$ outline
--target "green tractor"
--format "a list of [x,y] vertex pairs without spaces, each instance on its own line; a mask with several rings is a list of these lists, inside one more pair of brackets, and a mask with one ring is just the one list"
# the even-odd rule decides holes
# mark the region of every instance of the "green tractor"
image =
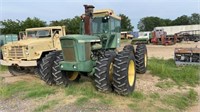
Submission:
[[113,90],[119,94],[123,95],[127,95],[131,93],[134,89],[136,80],[136,73],[145,73],[147,65],[147,50],[145,45],[141,44],[137,46],[136,51],[132,45],[128,45],[124,47],[122,51],[118,52],[116,49],[120,46],[121,18],[114,14],[113,10],[99,10],[93,11],[94,6],[90,5],[84,5],[85,9],[85,14],[81,15],[82,21],[81,26],[81,35],[67,35],[60,38],[62,50],[62,52],[55,51],[52,59],[51,57],[53,63],[51,63],[49,68],[51,68],[46,75],[53,75],[54,79],[56,85],[62,85],[66,86],[72,81],[78,81],[82,75],[90,75],[94,76],[94,83],[97,90],[103,92],[108,92]]

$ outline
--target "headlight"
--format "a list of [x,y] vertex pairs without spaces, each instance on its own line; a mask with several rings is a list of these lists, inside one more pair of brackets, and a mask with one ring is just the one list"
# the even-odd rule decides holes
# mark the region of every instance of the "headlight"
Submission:
[[29,52],[27,51],[24,53],[27,55],[29,55]]

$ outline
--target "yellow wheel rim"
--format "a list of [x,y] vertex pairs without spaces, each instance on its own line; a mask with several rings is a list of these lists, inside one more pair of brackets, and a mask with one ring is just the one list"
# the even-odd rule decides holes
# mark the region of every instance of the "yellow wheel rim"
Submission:
[[130,86],[133,86],[135,78],[135,64],[133,60],[132,59],[129,63],[128,72],[128,81]]
[[146,68],[147,65],[147,54],[145,52],[144,62]]
[[78,76],[79,75],[78,72],[71,72],[67,75],[69,76],[69,80],[71,81],[75,80]]
[[109,69],[109,76],[111,81],[112,81],[113,73],[113,63],[111,63]]

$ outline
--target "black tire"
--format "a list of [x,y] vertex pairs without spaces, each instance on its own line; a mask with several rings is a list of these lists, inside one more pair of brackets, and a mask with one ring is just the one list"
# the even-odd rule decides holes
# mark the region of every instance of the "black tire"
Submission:
[[95,86],[98,91],[104,92],[108,92],[112,91],[112,82],[113,68],[114,56],[115,58],[116,54],[114,51],[106,51],[105,56],[105,57],[100,59],[96,61],[96,65],[95,69],[94,80]]
[[133,51],[133,53],[135,53],[133,45],[128,45],[124,46],[123,50],[126,50]]
[[128,50],[124,50],[120,52],[119,52],[115,58],[114,65],[114,69],[113,67],[114,72],[113,77],[113,81],[114,91],[121,95],[127,95],[133,92],[133,91],[135,87],[136,78],[135,61],[134,55],[132,51]]
[[63,61],[63,59],[64,61],[63,56],[61,52],[59,52],[55,59],[54,61],[53,59],[52,74],[54,77],[54,79],[56,83],[56,85],[61,86],[67,86],[69,83],[71,81],[79,82],[80,78],[81,78],[80,74],[76,74],[78,75],[74,77],[76,78],[74,78],[72,80],[70,78],[72,74],[73,76],[73,72],[65,71],[61,71],[59,62]]
[[142,44],[139,44],[138,46],[137,44],[135,56],[136,62],[136,72],[140,74],[144,74],[146,72],[147,68],[148,57],[147,56],[147,50],[146,45]]
[[3,55],[1,49],[0,52],[0,59],[3,59]]
[[59,51],[53,51],[51,52],[46,55],[44,56],[46,57],[43,57],[40,64],[39,71],[41,73],[39,73],[42,80],[44,81],[49,85],[55,84],[55,82],[52,74],[52,70],[53,62],[52,60],[55,60],[56,56],[58,52]]
[[41,70],[40,65],[42,61],[40,60],[38,60],[37,63],[37,65],[34,69],[34,74],[40,77],[41,77],[41,73],[40,70],[40,68]]
[[13,66],[8,66],[8,71],[14,76],[24,75],[28,73],[29,71],[29,70],[23,67]]

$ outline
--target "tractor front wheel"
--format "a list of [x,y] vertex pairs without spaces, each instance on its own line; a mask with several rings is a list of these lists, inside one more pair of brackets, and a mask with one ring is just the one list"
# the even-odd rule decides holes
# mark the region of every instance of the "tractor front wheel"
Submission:
[[135,60],[134,56],[133,51],[131,51],[127,49],[123,50],[124,51],[119,52],[115,58],[114,64],[114,68],[113,70],[114,72],[113,77],[113,81],[114,91],[118,93],[119,94],[123,95],[127,95],[133,92],[133,91],[135,87],[136,77]]
[[113,64],[114,58],[116,55],[117,54],[113,51],[106,51],[105,56],[106,57],[99,59],[100,60],[96,61],[96,65],[94,79],[95,86],[97,90],[103,92],[107,92],[112,91],[112,84],[111,80],[112,82],[113,70]]
[[64,60],[61,51],[56,57],[54,61],[53,59],[52,73],[54,77],[54,79],[56,83],[56,85],[60,86],[61,85],[66,86],[68,85],[70,81],[74,81],[78,82],[79,81],[81,77],[79,73],[77,72],[61,71],[59,62],[63,61]]
[[53,62],[52,60],[55,60],[56,56],[60,51],[53,51],[48,54],[44,56],[46,57],[42,58],[42,59],[38,69],[39,69],[39,74],[42,80],[43,80],[49,85],[55,84],[55,82],[52,74],[52,70]]

